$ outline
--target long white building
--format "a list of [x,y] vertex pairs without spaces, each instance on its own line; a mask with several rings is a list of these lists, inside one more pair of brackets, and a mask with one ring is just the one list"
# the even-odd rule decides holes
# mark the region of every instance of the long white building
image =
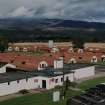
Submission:
[[67,64],[68,65],[64,65],[63,68],[59,68],[59,67],[57,64],[58,68],[54,69],[55,68],[50,68],[50,67],[45,70],[29,72],[20,71],[15,68],[9,68],[8,72],[4,73],[1,73],[0,76],[0,96],[2,96],[15,93],[19,92],[20,90],[27,89],[27,90],[41,88],[47,89],[51,89],[57,86],[59,86],[63,85],[63,80],[66,80],[67,77],[70,81],[73,81],[88,77],[96,75],[95,74],[95,67],[92,65],[76,64],[71,65]]

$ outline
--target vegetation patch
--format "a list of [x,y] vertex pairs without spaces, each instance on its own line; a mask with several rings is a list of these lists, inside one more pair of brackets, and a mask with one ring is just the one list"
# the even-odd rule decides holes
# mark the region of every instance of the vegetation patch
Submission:
[[84,90],[95,86],[98,84],[103,83],[105,83],[105,77],[98,77],[98,78],[87,80],[79,84],[77,87]]

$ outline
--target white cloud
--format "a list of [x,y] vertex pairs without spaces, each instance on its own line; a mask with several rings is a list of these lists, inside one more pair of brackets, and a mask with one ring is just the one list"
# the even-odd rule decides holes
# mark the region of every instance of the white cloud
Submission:
[[105,22],[105,18],[104,20],[105,14],[105,0],[0,0],[0,14],[5,17],[9,17],[7,16],[14,17],[20,16],[29,17],[36,17],[53,18],[57,18],[68,19],[79,20],[98,21]]
[[23,6],[21,7],[20,7],[13,11],[9,13],[8,14],[9,17],[20,17],[25,16],[29,17],[33,16],[33,12],[28,10],[28,9]]

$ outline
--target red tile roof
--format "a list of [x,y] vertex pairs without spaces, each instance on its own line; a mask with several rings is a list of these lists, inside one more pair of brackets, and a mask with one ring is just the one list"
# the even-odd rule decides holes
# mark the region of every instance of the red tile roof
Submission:
[[76,48],[75,52],[70,52],[69,54],[69,52],[65,50],[62,52],[50,53],[49,55],[48,53],[44,54],[39,57],[40,56],[34,56],[24,55],[16,53],[9,52],[7,53],[0,53],[0,62],[12,63],[13,64],[17,66],[17,68],[27,70],[34,70],[38,68],[38,64],[42,61],[46,61],[48,64],[48,66],[53,66],[53,64],[54,60],[59,58],[60,56],[64,56],[65,63],[67,63],[71,58],[75,58],[77,62],[90,62],[92,57],[95,56],[96,56],[98,60],[101,60],[101,56],[105,54],[102,52],[91,52],[86,50],[85,49],[83,53],[78,53],[77,51],[79,50],[77,49]]
[[40,56],[34,56],[22,55],[14,53],[0,53],[0,62],[4,62],[11,63],[17,66],[17,68],[24,69],[28,70],[27,69],[31,70],[36,69],[38,68],[38,64],[42,61],[46,61],[47,62],[49,66],[53,66],[53,64],[54,60],[59,58],[59,54],[52,54],[54,55],[45,54],[39,57]]

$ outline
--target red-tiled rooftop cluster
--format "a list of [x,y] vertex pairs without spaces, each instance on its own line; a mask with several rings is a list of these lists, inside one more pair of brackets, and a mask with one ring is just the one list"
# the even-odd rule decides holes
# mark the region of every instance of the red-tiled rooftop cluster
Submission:
[[102,50],[98,51],[100,50],[96,51],[98,50],[93,51],[95,50],[92,51],[80,49],[73,49],[75,50],[71,49],[72,50],[67,49],[69,50],[65,50],[61,52],[61,51],[54,53],[46,53],[39,56],[29,55],[31,56],[27,55],[19,54],[16,52],[10,52],[4,53],[0,53],[0,62],[4,62],[9,63],[16,65],[17,68],[25,70],[33,70],[37,69],[40,62],[42,61],[46,61],[48,64],[48,66],[53,66],[53,64],[54,60],[59,59],[59,57],[63,56],[64,58],[64,62],[66,63],[70,63],[74,62],[75,59],[75,63],[77,62],[81,63],[80,62],[82,63],[87,62],[87,63],[91,62],[92,58],[93,60],[95,56],[97,60],[97,61],[101,61],[103,56],[104,58],[105,56],[104,57],[104,52],[103,52],[104,50],[100,51]]
[[54,60],[59,58],[59,54],[53,54],[55,55],[50,54],[52,55],[48,54],[46,54],[39,56],[41,57],[37,56],[31,56],[27,55],[19,54],[15,52],[16,53],[12,53],[8,52],[10,53],[0,53],[0,62],[10,63],[16,65],[17,68],[25,70],[34,70],[38,68],[38,64],[42,61],[46,61],[47,62],[49,66],[53,66],[53,64]]

